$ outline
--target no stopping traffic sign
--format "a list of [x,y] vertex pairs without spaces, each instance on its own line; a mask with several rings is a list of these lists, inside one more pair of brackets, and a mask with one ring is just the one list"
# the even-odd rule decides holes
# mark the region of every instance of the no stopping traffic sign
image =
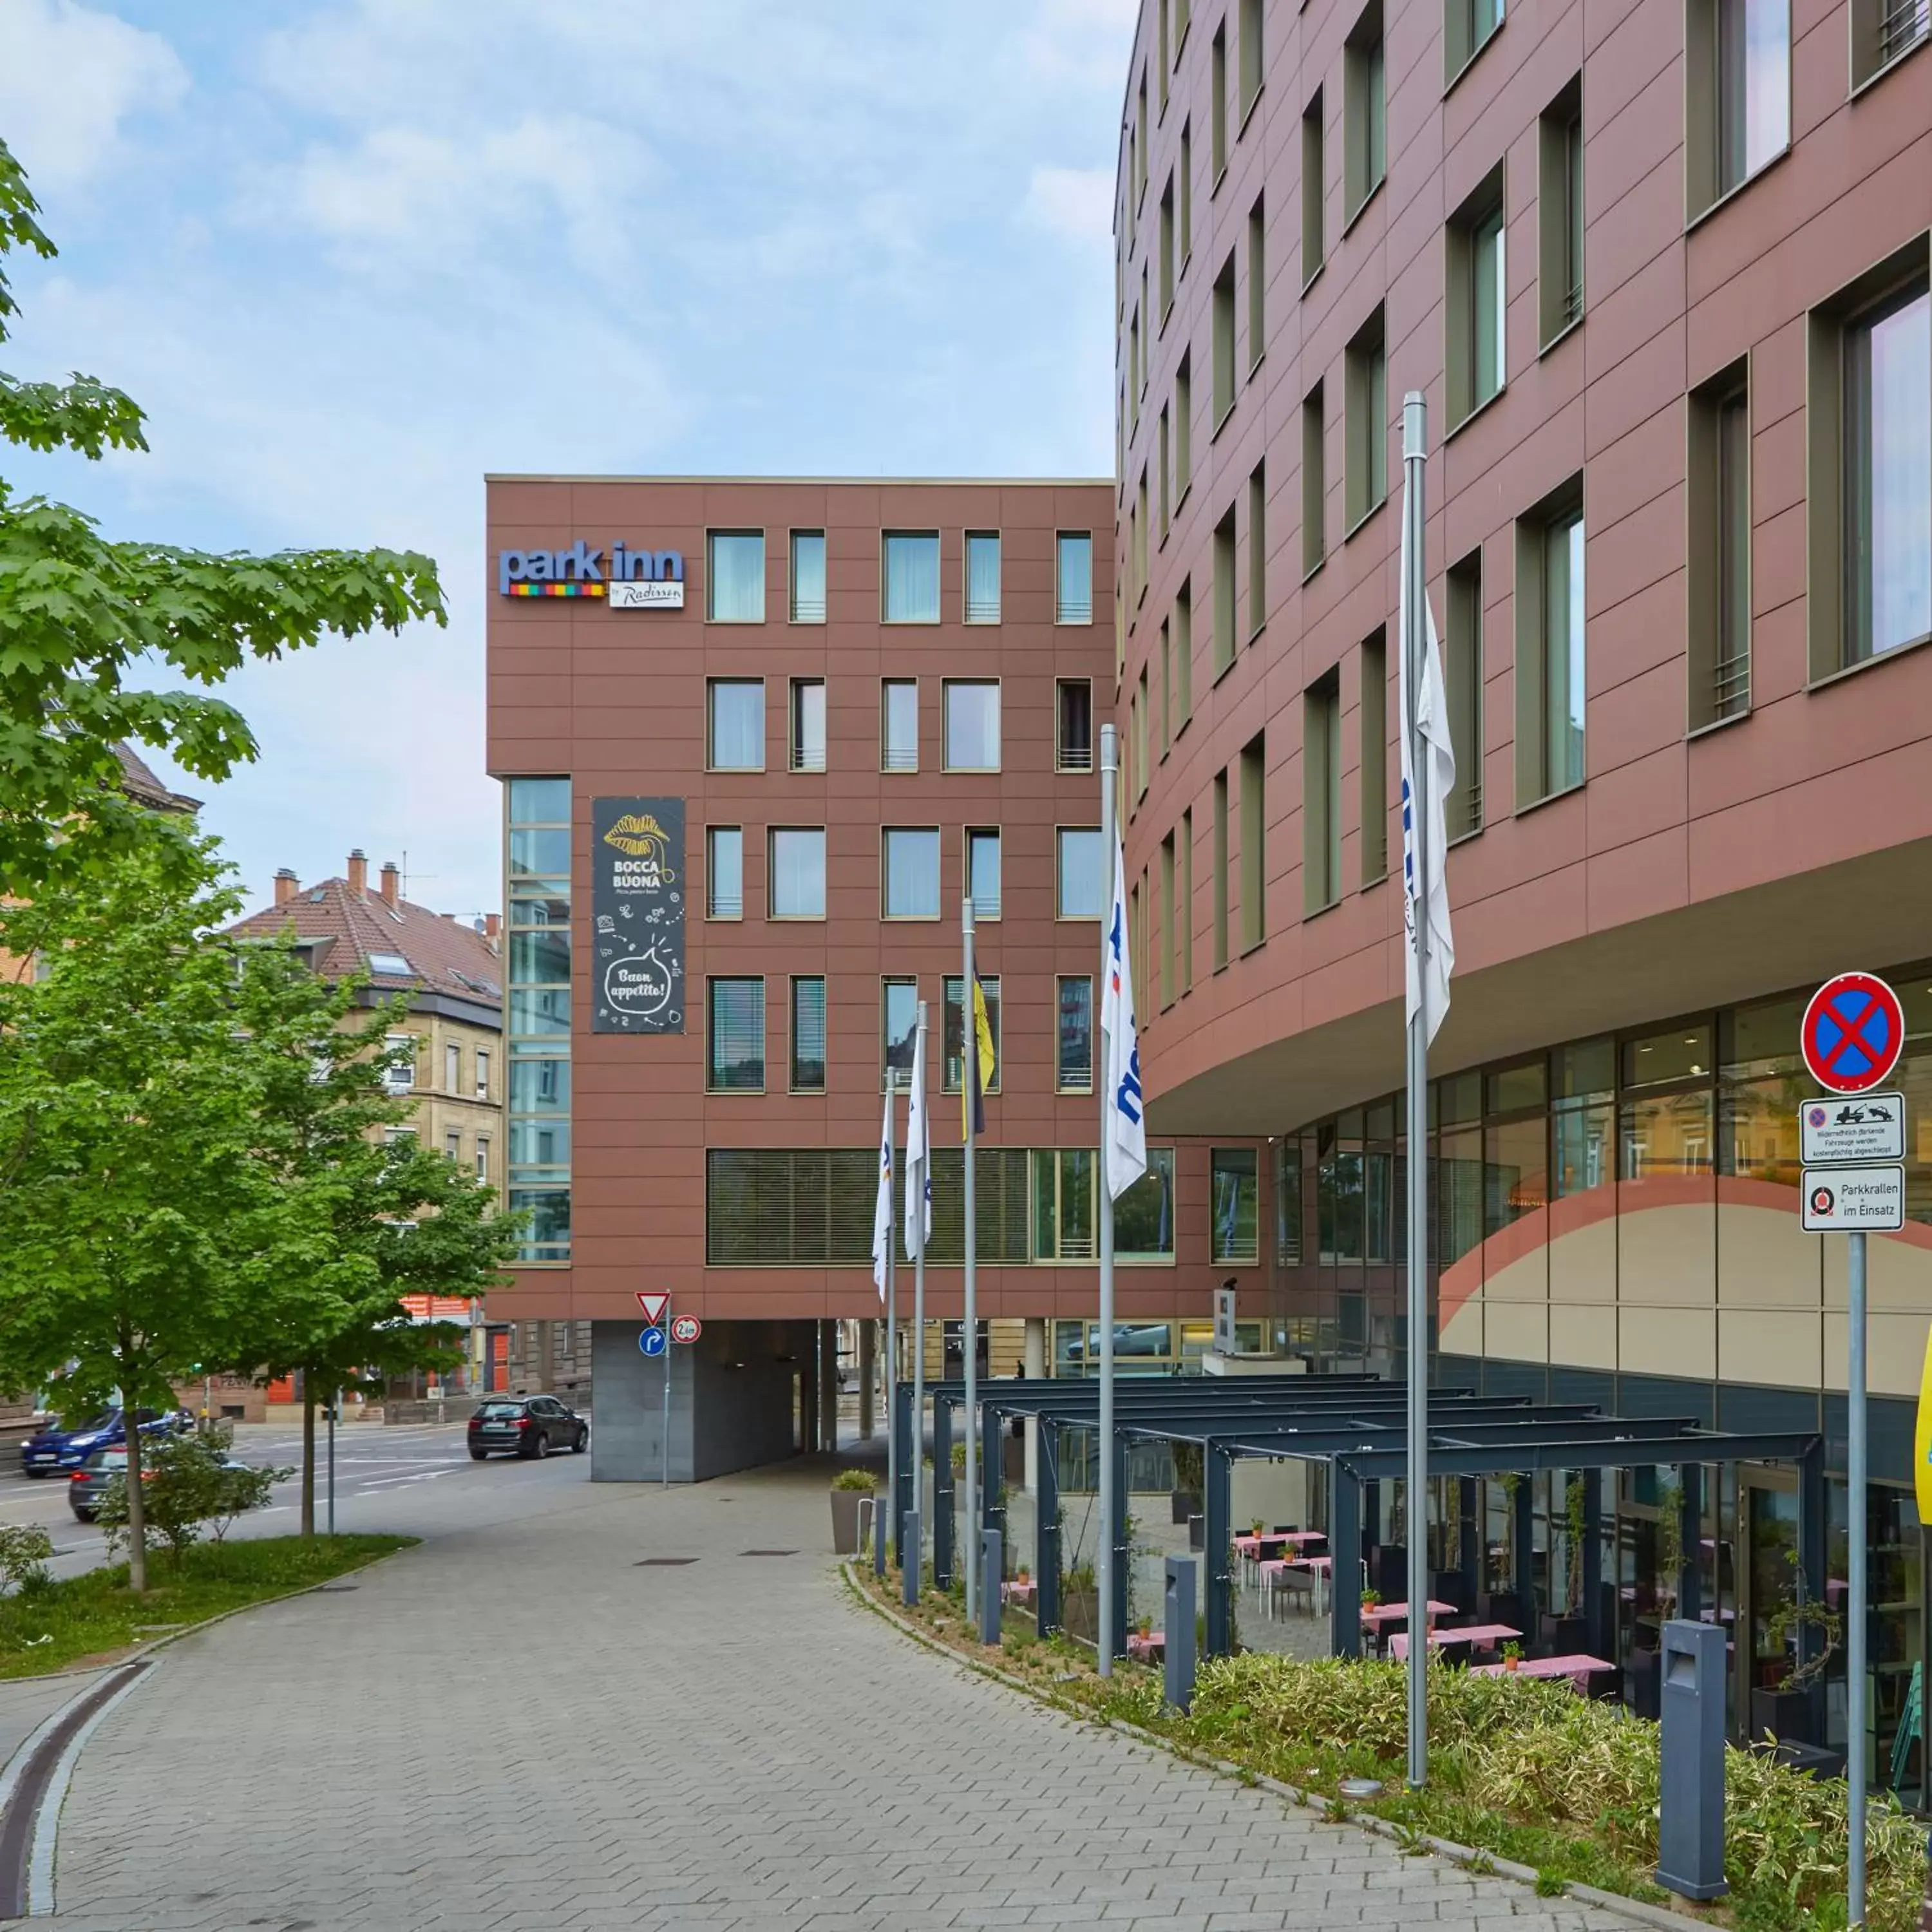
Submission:
[[1800,1046],[1807,1068],[1822,1086],[1834,1093],[1858,1094],[1876,1087],[1889,1076],[1900,1055],[1904,1040],[1904,1016],[1898,996],[1886,982],[1868,973],[1854,972],[1837,975],[1820,988],[1808,1004],[1801,1026]]

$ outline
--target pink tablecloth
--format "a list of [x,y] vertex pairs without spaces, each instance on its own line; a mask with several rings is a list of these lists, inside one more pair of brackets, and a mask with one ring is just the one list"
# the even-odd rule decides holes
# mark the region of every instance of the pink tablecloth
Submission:
[[[1432,1629],[1429,1634],[1430,1643],[1437,1646],[1467,1645],[1490,1647],[1520,1638],[1522,1631],[1502,1624],[1487,1624],[1445,1630]],[[1406,1632],[1393,1634],[1389,1641],[1390,1655],[1396,1660],[1402,1660],[1407,1655],[1408,1639]]]
[[[1610,1661],[1588,1655],[1579,1654],[1519,1660],[1515,1674],[1541,1678],[1568,1677],[1580,1687],[1591,1674],[1616,1668]],[[1509,1666],[1500,1663],[1474,1667],[1473,1674],[1490,1676],[1504,1674]]]

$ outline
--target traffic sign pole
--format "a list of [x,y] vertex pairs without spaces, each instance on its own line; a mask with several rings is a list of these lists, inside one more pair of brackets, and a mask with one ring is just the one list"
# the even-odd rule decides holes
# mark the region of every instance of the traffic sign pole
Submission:
[[[670,1448],[670,1351],[667,1346],[663,1352],[662,1405],[661,1439],[661,1488],[668,1491],[669,1486],[669,1468]],[[669,1297],[664,1297],[662,1316],[668,1322],[669,1314]]]
[[1848,1629],[1846,1632],[1848,1823],[1847,1921],[1854,1928],[1864,1924],[1866,1862],[1866,1798],[1865,1730],[1868,1514],[1867,1507],[1868,1420],[1867,1406],[1867,1235],[1854,1231],[1848,1238]]

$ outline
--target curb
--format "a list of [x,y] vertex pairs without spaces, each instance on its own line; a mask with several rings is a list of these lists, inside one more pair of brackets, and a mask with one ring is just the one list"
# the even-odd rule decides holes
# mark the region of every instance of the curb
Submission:
[[[1540,1875],[1535,1870],[1476,1848],[1420,1834],[1405,1832],[1388,1820],[1357,1811],[1338,1821],[1329,1815],[1334,1801],[1228,1762],[1207,1756],[1120,1719],[1098,1718],[1048,1695],[997,1665],[968,1656],[940,1642],[872,1595],[857,1580],[850,1560],[839,1565],[848,1589],[863,1606],[928,1650],[1060,1713],[1100,1728],[1110,1730],[1178,1760],[1267,1792],[1329,1822],[1345,1822],[1408,1850],[1418,1846],[1477,1875],[1501,1877],[1534,1889]],[[1566,1882],[1562,1898],[1618,1914],[1629,1922],[1664,1932],[1686,1932],[1689,1927],[1717,1923],[1575,1882]]]

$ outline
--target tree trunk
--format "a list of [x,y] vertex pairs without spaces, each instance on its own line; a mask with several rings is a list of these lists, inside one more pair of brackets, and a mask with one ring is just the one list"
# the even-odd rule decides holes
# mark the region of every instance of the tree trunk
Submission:
[[313,1539],[315,1534],[316,1405],[310,1374],[304,1371],[302,1379],[303,1413],[300,1534],[303,1538]]
[[128,1407],[124,1389],[122,1412],[127,1450],[127,1526],[129,1550],[128,1588],[133,1594],[144,1594],[146,1586],[146,1531],[142,1466],[142,1442],[138,1424],[138,1409]]

